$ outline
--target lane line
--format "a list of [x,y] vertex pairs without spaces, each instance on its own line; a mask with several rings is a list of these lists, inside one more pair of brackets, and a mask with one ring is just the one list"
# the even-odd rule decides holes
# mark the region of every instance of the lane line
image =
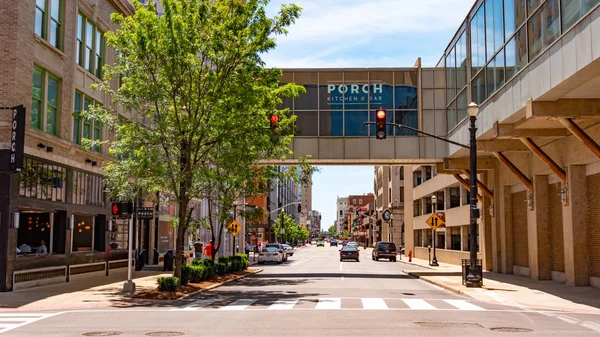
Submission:
[[325,310],[340,309],[341,307],[341,298],[320,298],[319,301],[314,309],[321,310]]
[[5,326],[2,328],[0,328],[0,334],[4,333],[23,326],[30,324],[43,319],[48,318],[59,315],[66,312],[56,312],[58,313],[46,314],[19,314],[21,313],[10,314],[6,313],[0,314],[3,317],[13,316],[24,317],[29,316],[30,319],[21,323],[15,324],[4,324],[0,325],[0,327]]
[[466,310],[479,311],[486,310],[465,300],[455,300],[449,299],[451,300],[443,300],[447,303],[461,310]]
[[193,302],[189,305],[185,307],[181,308],[170,309],[173,311],[192,311],[203,307],[208,306],[216,302],[215,300],[198,300]]
[[363,308],[369,310],[385,310],[389,309],[387,305],[383,299],[381,298],[363,298],[361,299],[363,306]]
[[270,306],[269,306],[267,310],[289,310],[291,309],[298,303],[299,299],[280,299]]
[[228,311],[244,310],[245,309],[252,304],[258,300],[255,299],[239,299],[226,306],[219,309],[219,310]]
[[595,323],[586,321],[586,322],[581,323],[581,326],[588,328],[597,332],[600,332],[600,325],[599,325]]
[[342,271],[343,262],[340,262],[340,265],[339,270]]
[[437,310],[437,308],[436,308],[427,302],[421,299],[403,299],[401,300],[411,308],[409,309],[416,310]]

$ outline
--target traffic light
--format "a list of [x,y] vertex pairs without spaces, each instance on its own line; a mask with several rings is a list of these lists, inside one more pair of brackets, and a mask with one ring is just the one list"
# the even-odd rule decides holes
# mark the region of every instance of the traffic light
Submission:
[[112,203],[111,212],[112,216],[122,216],[129,215],[133,213],[133,206],[131,202],[119,202],[117,203]]
[[279,116],[275,115],[271,115],[273,116],[270,116],[270,126],[271,130],[276,130],[278,127],[279,120]]
[[376,139],[386,139],[386,117],[387,113],[386,110],[382,109],[378,109],[376,112]]

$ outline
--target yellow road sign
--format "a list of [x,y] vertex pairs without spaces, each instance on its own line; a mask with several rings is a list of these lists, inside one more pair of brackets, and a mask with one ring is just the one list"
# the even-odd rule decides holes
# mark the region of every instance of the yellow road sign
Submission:
[[437,214],[432,214],[426,221],[426,222],[431,228],[435,230],[442,227],[445,227],[445,223],[443,219]]
[[227,227],[230,234],[234,236],[238,234],[241,230],[242,228],[234,219],[233,221],[229,223]]

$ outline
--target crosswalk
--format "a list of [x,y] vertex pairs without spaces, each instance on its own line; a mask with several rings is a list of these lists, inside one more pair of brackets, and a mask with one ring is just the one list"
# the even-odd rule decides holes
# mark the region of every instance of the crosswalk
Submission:
[[51,316],[53,316],[56,314],[30,313],[0,313],[0,334],[4,333],[17,328]]
[[296,309],[333,310],[353,309],[374,310],[449,310],[472,311],[483,311],[488,310],[467,300],[459,299],[426,299],[404,298],[336,298],[328,297],[326,298],[312,298],[254,299],[201,299],[189,302],[182,306],[170,310],[177,311],[213,310],[226,311],[257,310],[292,310]]

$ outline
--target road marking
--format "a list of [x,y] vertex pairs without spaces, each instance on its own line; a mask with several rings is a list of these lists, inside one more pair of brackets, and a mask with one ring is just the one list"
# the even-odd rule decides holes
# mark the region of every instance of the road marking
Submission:
[[0,323],[0,334],[4,333],[9,331],[40,320],[61,314],[64,312],[59,312],[57,313],[48,314],[26,313],[0,313],[0,319],[4,322],[15,322],[13,323]]
[[295,262],[289,265],[290,267],[294,267],[298,265],[308,261],[314,258],[315,257],[304,257],[298,261]]
[[340,309],[341,307],[341,298],[320,298],[319,301],[316,306],[315,309],[322,310],[327,309],[331,310],[332,309]]
[[600,332],[600,325],[599,325],[595,323],[586,321],[586,322],[581,323],[581,326],[591,329],[597,332]]
[[387,305],[383,299],[381,298],[363,298],[361,299],[363,306],[363,308],[369,310],[384,310],[389,309]]
[[556,315],[555,317],[561,320],[571,324],[576,324],[580,322],[580,320],[578,319],[573,318],[566,316],[560,315]]
[[185,307],[172,309],[170,310],[177,311],[192,311],[212,304],[216,302],[215,300],[198,300],[193,302],[189,305]]
[[469,302],[465,300],[444,300],[444,301],[457,308],[463,310],[468,310],[477,311],[486,310]]
[[437,308],[436,308],[427,302],[421,299],[404,299],[403,297],[402,301],[406,303],[410,308],[410,309],[417,310],[437,310]]
[[275,302],[275,303],[268,307],[268,310],[289,310],[291,309],[298,303],[299,299],[280,299]]
[[220,308],[220,310],[228,311],[237,310],[243,310],[258,300],[254,299],[238,299],[232,303],[227,306]]
[[340,265],[339,270],[342,271],[343,262],[340,262]]

